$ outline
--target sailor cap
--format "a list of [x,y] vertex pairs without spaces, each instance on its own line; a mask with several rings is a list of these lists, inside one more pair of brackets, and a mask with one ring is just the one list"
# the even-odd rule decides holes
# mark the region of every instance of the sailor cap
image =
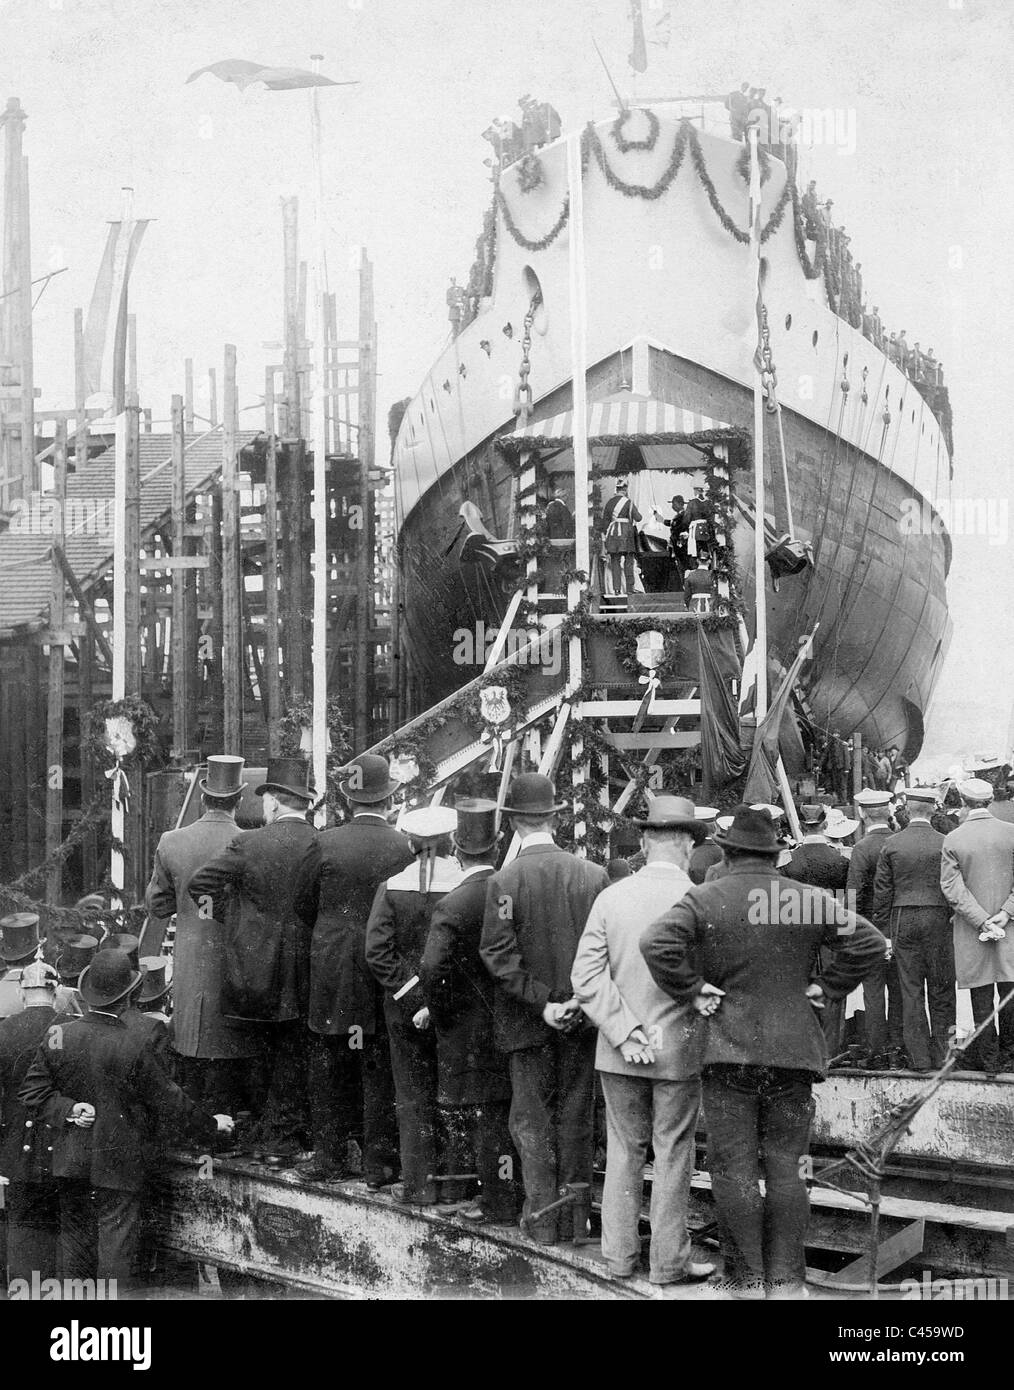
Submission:
[[889,805],[893,799],[889,791],[870,788],[864,788],[855,794],[853,800],[856,805],[866,807],[881,807]]
[[935,786],[913,786],[905,789],[905,799],[910,802],[935,803],[939,800],[939,792]]
[[960,783],[958,789],[963,799],[975,802],[987,802],[992,800],[995,794],[993,786],[987,781],[977,778],[970,778]]
[[457,814],[453,809],[439,805],[422,807],[404,813],[400,818],[398,828],[411,839],[420,843],[437,840],[455,830],[457,826]]

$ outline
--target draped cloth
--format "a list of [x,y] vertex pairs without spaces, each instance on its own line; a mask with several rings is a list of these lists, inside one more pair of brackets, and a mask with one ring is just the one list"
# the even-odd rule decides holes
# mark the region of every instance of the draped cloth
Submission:
[[746,752],[741,748],[739,719],[736,701],[729,690],[710,642],[703,629],[703,624],[698,624],[698,650],[701,710],[701,739],[704,797],[709,800],[713,791],[721,789],[741,775],[746,765]]
[[745,803],[771,802],[778,789],[776,770],[780,749],[783,721],[789,712],[791,697],[804,663],[811,656],[812,634],[801,645],[798,653],[782,681],[768,711],[757,727],[743,799]]

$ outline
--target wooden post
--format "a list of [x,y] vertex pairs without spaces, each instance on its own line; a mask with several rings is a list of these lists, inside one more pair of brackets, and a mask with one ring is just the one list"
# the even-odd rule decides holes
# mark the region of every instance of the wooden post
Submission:
[[369,484],[369,473],[374,461],[375,371],[373,268],[363,248],[360,261],[359,340],[359,393],[357,407],[358,445],[355,451],[358,461],[359,499],[362,527],[359,540],[356,616],[356,665],[355,716],[356,748],[365,748],[371,741],[371,719],[370,700],[373,686],[374,666],[371,633],[374,626],[376,579],[374,560],[374,506]]
[[[124,620],[125,626],[125,694],[139,694],[141,686],[141,654],[139,636],[141,628],[140,597],[140,481],[139,410],[136,394],[128,396],[126,414],[125,533],[126,556]],[[119,623],[119,613],[114,618]]]
[[[570,298],[573,449],[575,476],[575,568],[590,576],[590,474],[587,435],[587,295],[585,274],[583,228],[583,189],[580,136],[575,134],[567,139],[567,163],[571,218],[569,234],[569,294]],[[580,637],[570,640],[568,658],[568,687],[572,692],[582,684],[583,656]],[[568,586],[568,609],[574,612],[580,600],[583,586],[575,581]],[[580,822],[575,824],[575,841],[579,839],[578,831]]]
[[214,368],[209,368],[208,372],[209,394],[209,423],[212,428],[217,427],[218,423],[217,389],[216,372]]
[[[111,698],[115,701],[123,699],[126,693],[126,666],[127,630],[125,618],[127,578],[127,538],[126,505],[127,490],[129,417],[126,411],[117,416],[114,464],[114,514],[113,625],[112,632],[113,654]],[[111,831],[112,842],[110,869],[113,908],[121,906],[124,886],[124,860],[121,846],[124,839],[125,813],[118,783],[114,781],[112,790]]]
[[237,422],[236,347],[227,343],[225,350],[223,389],[222,498],[222,577],[223,723],[223,752],[240,756],[242,752],[242,701],[240,679],[243,645],[240,608],[240,588],[242,581],[239,550],[239,505],[237,448],[236,442]]
[[[175,569],[170,572],[172,597],[171,626],[173,711],[173,757],[179,760],[190,745],[188,688],[189,674],[189,648],[186,615],[186,594],[187,570]],[[171,506],[172,528],[172,551],[175,559],[185,554],[186,501],[184,400],[178,395],[172,395],[171,411],[172,493]]]
[[[51,559],[51,587],[49,611],[49,673],[46,763],[47,772],[45,853],[47,862],[62,842],[64,769],[63,765],[65,636],[66,616],[64,572],[58,556],[54,553]],[[56,421],[54,457],[55,540],[62,546],[65,536],[65,515],[67,464],[67,427],[65,419]],[[46,902],[52,905],[59,905],[62,893],[62,864],[58,862],[48,870],[46,881]]]
[[286,197],[283,201],[284,277],[284,346],[283,369],[285,456],[286,470],[282,496],[284,550],[282,591],[285,608],[283,627],[285,685],[291,696],[302,696],[305,681],[302,602],[303,585],[302,528],[302,480],[303,458],[299,357],[302,334],[299,304],[298,200]]
[[266,470],[266,491],[264,515],[265,537],[263,572],[265,611],[265,661],[266,681],[263,696],[263,709],[267,732],[267,750],[269,758],[280,755],[280,728],[281,706],[279,672],[278,539],[277,441],[275,419],[275,369],[268,367],[265,377],[265,427],[267,435]]
[[36,462],[34,368],[32,307],[29,164],[27,158],[23,157],[21,163],[20,223],[18,249],[18,272],[20,293],[15,296],[19,321],[18,328],[20,355],[22,474],[30,492],[37,492],[40,486],[39,467]]
[[45,855],[45,831],[46,737],[44,660],[41,643],[36,640],[27,646],[28,668],[27,698],[29,702],[27,756],[29,792],[28,821],[28,862],[33,868],[41,866]]
[[74,311],[75,408],[75,471],[80,472],[87,462],[88,432],[88,419],[86,409],[86,397],[83,310],[77,307]]
[[[90,624],[86,624],[85,630],[78,639],[78,709],[79,731],[79,778],[81,810],[89,807],[96,794],[95,765],[86,741],[93,703],[93,667],[96,645]],[[94,827],[86,831],[82,844],[83,881],[86,891],[90,891],[98,878],[97,855],[97,838]]]
[[126,374],[126,387],[128,394],[138,392],[137,329],[136,314],[127,314],[127,351]]
[[863,789],[863,736],[858,730],[852,735],[853,745],[853,797]]
[[193,358],[186,358],[184,364],[184,423],[185,433],[194,433],[194,381]]
[[[758,367],[754,384],[753,444],[755,533],[754,566],[756,626],[755,631],[756,713],[758,728],[768,710],[768,655],[766,597],[764,453],[765,419],[765,394],[761,374]],[[751,303],[755,302],[761,288],[761,264],[760,217],[761,183],[757,125],[749,128],[750,170],[751,260]]]

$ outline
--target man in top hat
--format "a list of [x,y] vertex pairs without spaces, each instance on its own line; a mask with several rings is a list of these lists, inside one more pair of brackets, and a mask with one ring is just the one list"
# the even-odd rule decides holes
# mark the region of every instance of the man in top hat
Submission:
[[834,892],[845,890],[848,873],[848,863],[835,847],[830,844],[826,836],[827,808],[821,804],[805,804],[798,809],[804,838],[792,853],[788,862],[782,870],[786,877]]
[[129,958],[132,966],[135,970],[139,969],[139,953],[140,941],[138,936],[127,932],[110,932],[99,942],[98,949],[102,950],[115,949],[123,951]]
[[[896,962],[885,952],[885,957],[863,982],[864,1012],[866,1036],[866,1063],[872,1067],[899,1069],[905,1066],[902,995]],[[853,798],[864,833],[854,848],[849,860],[846,887],[856,912],[868,920],[873,921],[875,879],[880,856],[892,833],[891,818],[892,810],[890,793],[884,789],[864,788]]]
[[35,958],[40,946],[38,914],[25,912],[11,914],[0,919],[0,1019],[19,1013],[24,1007],[20,989],[20,981],[23,968]]
[[56,959],[55,966],[60,983],[57,989],[55,1005],[57,1013],[68,1016],[82,1016],[85,1011],[78,987],[80,976],[90,964],[98,948],[98,940],[92,935],[81,933],[65,938],[60,955]]
[[[958,790],[968,811],[964,823],[945,837],[941,851],[941,888],[952,910],[954,956],[957,988],[968,989],[975,1027],[987,1021],[994,1010],[994,990],[1001,1005],[1014,991],[1014,860],[1014,826],[991,816],[989,808],[993,793],[991,783],[974,777],[961,783]],[[1014,1069],[1014,1001],[999,1013],[999,1031],[992,1021],[969,1051],[971,1061],[987,1074]]]
[[9,1184],[2,1190],[7,1219],[7,1280],[31,1280],[35,1270],[42,1279],[56,1276],[59,1227],[58,1195],[52,1178],[52,1137],[48,1126],[38,1122],[38,1117],[27,1111],[17,1096],[34,1055],[56,1015],[55,1000],[58,978],[52,966],[34,960],[22,968],[19,984],[23,1010],[0,1020],[0,1174]]
[[708,489],[704,482],[694,485],[692,499],[688,502],[684,515],[684,523],[688,532],[687,552],[690,557],[698,560],[701,554],[710,552],[714,538],[714,507],[708,499]]
[[942,1066],[956,1015],[954,951],[949,904],[940,887],[941,855],[945,837],[933,828],[929,819],[936,802],[936,788],[910,787],[906,793],[910,819],[904,830],[887,837],[877,864],[874,889],[873,922],[892,943],[902,996],[904,1043],[913,1070],[926,1071]]
[[525,1196],[526,1228],[539,1243],[550,1244],[571,1234],[582,1237],[587,1213],[584,1206],[560,1208],[534,1222],[530,1218],[558,1200],[563,1184],[591,1184],[593,1156],[592,1109],[593,1103],[595,1032],[585,1024],[571,985],[572,963],[593,902],[609,881],[604,869],[559,848],[552,837],[559,805],[550,778],[530,772],[514,779],[504,809],[522,843],[517,858],[488,879],[480,953],[495,981],[494,1022],[497,1043],[509,1056],[512,1091],[510,1130],[521,1159]]
[[704,1022],[689,1004],[678,1005],[653,982],[639,948],[641,931],[693,887],[686,871],[692,849],[707,833],[690,800],[661,794],[651,801],[646,818],[638,821],[647,862],[628,882],[607,886],[593,904],[575,956],[571,977],[576,999],[598,1031],[596,1066],[604,1095],[607,1127],[607,1160],[602,1205],[602,1252],[614,1276],[629,1277],[639,1268],[643,1173],[649,1142],[654,1153],[651,1211],[650,1278],[660,1286],[709,1277],[715,1265],[694,1262],[686,1221],[695,1156],[695,1132],[700,1102],[700,1068],[704,1037]]
[[[203,924],[224,923],[220,981],[221,1016],[229,1023],[239,1022],[259,1035],[268,1076],[260,1124],[260,1147],[268,1163],[283,1164],[296,1160],[310,1131],[307,1084],[310,931],[294,906],[299,873],[312,868],[319,852],[317,831],[307,821],[306,812],[315,795],[309,786],[309,764],[300,756],[269,759],[265,781],[254,792],[263,798],[264,827],[235,836],[227,848],[193,874],[187,889]],[[177,1009],[181,1008],[177,981]]]
[[614,595],[627,595],[635,590],[636,524],[642,520],[640,512],[630,499],[628,481],[625,477],[617,478],[615,494],[607,500],[602,513],[603,545],[610,564],[611,590]]
[[[692,889],[644,930],[640,947],[653,980],[679,1004],[691,1003],[707,1021],[702,1092],[708,1128],[709,1166],[727,1273],[735,1297],[802,1297],[805,1277],[804,1237],[808,1220],[808,1199],[801,1159],[807,1148],[813,1111],[812,1084],[825,1076],[827,1055],[814,1004],[846,995],[884,954],[886,942],[876,929],[821,890],[780,877],[774,866],[780,848],[768,814],[743,808],[720,841],[729,869],[723,877]],[[838,948],[814,981],[813,964],[820,946]]]
[[161,1138],[169,1132],[187,1132],[208,1146],[218,1133],[231,1133],[232,1121],[228,1115],[212,1116],[193,1104],[170,1079],[156,1057],[149,1034],[126,1026],[122,1017],[141,978],[122,950],[99,952],[81,978],[81,992],[89,1011],[84,1018],[54,1025],[36,1052],[18,1094],[26,1108],[51,1127],[53,1176],[59,1180],[62,1265],[63,1278],[92,1277],[116,1281],[120,1298],[129,1290],[136,1269],[142,1216],[142,1193]]
[[513,1175],[513,1163],[505,1170],[503,1159],[514,1155],[508,1129],[510,1082],[505,1055],[496,1049],[493,1034],[494,985],[479,954],[488,878],[492,877],[499,839],[495,800],[458,797],[454,809],[458,821],[451,843],[462,874],[459,884],[434,907],[419,973],[436,1038],[438,1102],[444,1114],[454,1172],[477,1171],[480,1187],[477,1201],[458,1214],[469,1221],[515,1224],[518,1214],[518,1188]]
[[310,1082],[314,1156],[303,1175],[323,1181],[352,1175],[347,1156],[351,1140],[361,1148],[363,1177],[373,1191],[396,1179],[400,1166],[397,1128],[394,1118],[394,1087],[381,992],[366,963],[366,928],[378,886],[414,861],[409,840],[389,824],[386,815],[399,784],[391,776],[386,758],[366,753],[352,760],[344,771],[340,786],[352,816],[347,824],[322,831],[318,838],[319,855],[302,872],[295,897],[297,911],[312,932],[310,964]]
[[189,888],[194,875],[223,853],[239,834],[235,816],[245,788],[242,757],[228,755],[209,756],[206,776],[200,780],[202,816],[189,825],[163,833],[159,841],[146,894],[146,908],[154,918],[176,917],[173,978],[175,1005],[173,1047],[179,1059],[179,1081],[191,1099],[211,1110],[231,1113],[251,1106],[252,1073],[261,1044],[256,1030],[225,1016],[222,997],[225,965],[227,930],[224,919],[211,915],[209,902],[192,899]]
[[396,1098],[403,1184],[398,1199],[416,1205],[428,1205],[452,1195],[439,1187],[434,1175],[448,1172],[446,1135],[437,1108],[438,1082],[436,1044],[422,984],[422,959],[433,910],[440,898],[458,885],[461,875],[458,864],[450,855],[450,834],[458,822],[452,809],[441,806],[428,806],[405,813],[400,821],[417,860],[384,882],[377,891],[366,929],[366,963],[382,990]]
[[143,978],[134,1004],[138,1012],[169,1027],[171,1019],[171,1000],[173,959],[164,957],[142,957],[139,963]]

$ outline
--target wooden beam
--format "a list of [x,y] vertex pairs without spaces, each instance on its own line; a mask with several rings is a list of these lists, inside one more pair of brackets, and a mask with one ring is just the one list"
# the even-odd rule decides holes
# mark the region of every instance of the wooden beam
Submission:
[[210,426],[214,428],[218,426],[217,381],[216,372],[214,368],[209,368],[208,373],[209,401],[209,418]]
[[126,569],[125,576],[125,601],[123,614],[114,614],[114,621],[124,623],[126,650],[125,675],[126,695],[141,694],[141,657],[139,636],[141,623],[140,602],[140,553],[141,547],[140,496],[139,408],[135,394],[128,397],[126,413],[127,428],[126,441],[125,542]]
[[275,416],[275,370],[269,367],[265,375],[265,427],[267,433],[265,519],[265,540],[263,574],[265,609],[265,685],[262,698],[262,706],[267,732],[267,754],[272,758],[280,755],[280,732],[281,704],[279,670],[278,531],[277,446]]
[[[186,574],[174,573],[172,583],[171,645],[172,653],[173,725],[173,756],[179,759],[189,746],[188,703],[187,694],[189,671],[185,592]],[[184,558],[186,515],[185,402],[179,395],[173,395],[171,405],[172,490],[171,507],[173,559],[178,560]]]
[[[925,1217],[920,1217],[878,1244],[876,1270],[878,1281],[923,1251],[925,1239]],[[860,1257],[839,1270],[826,1276],[826,1285],[843,1287],[867,1284],[869,1277],[869,1258],[865,1252]]]
[[126,372],[126,388],[128,393],[136,393],[138,389],[137,331],[137,325],[136,314],[128,313],[127,318],[127,349]]
[[374,370],[373,336],[375,329],[372,266],[363,248],[360,261],[359,334],[361,342],[359,399],[357,403],[358,437],[358,504],[363,525],[358,538],[357,575],[360,591],[356,606],[355,724],[356,748],[368,746],[372,730],[370,699],[374,681],[374,649],[368,635],[374,624],[373,610],[376,581],[374,561],[374,503],[367,478],[373,461],[373,448],[375,401],[373,392]]
[[184,362],[184,428],[186,433],[194,433],[194,381],[193,358],[186,358]]
[[223,398],[222,509],[223,715],[223,752],[236,755],[242,754],[242,700],[240,678],[243,653],[240,605],[240,588],[242,581],[239,550],[239,513],[238,468],[236,438],[238,419],[236,372],[236,347],[230,344],[225,347]]
[[74,311],[75,410],[75,470],[80,473],[87,461],[88,431],[88,415],[86,407],[87,391],[85,375],[85,364],[83,310],[77,307]]
[[[63,811],[64,703],[65,650],[61,642],[49,646],[46,760],[46,798],[45,853],[48,861],[62,842]],[[61,548],[65,538],[64,522],[67,473],[67,423],[61,420],[56,426],[54,462],[55,541]],[[59,560],[54,553],[50,561],[51,587],[49,610],[49,625],[59,633],[65,624],[65,577]],[[62,894],[62,864],[58,862],[46,872],[46,903],[59,906]]]
[[[78,680],[78,715],[79,733],[78,760],[81,810],[90,805],[96,794],[95,764],[87,745],[87,737],[93,702],[92,684],[96,627],[93,614],[89,610],[86,630],[79,643]],[[97,860],[97,836],[93,827],[86,832],[82,844],[83,885],[89,892],[98,879]],[[111,667],[111,652],[108,658]]]
[[92,603],[77,579],[62,547],[54,542],[53,553],[60,563],[65,577],[88,627],[106,662],[111,670],[113,666],[113,653],[98,623]]

